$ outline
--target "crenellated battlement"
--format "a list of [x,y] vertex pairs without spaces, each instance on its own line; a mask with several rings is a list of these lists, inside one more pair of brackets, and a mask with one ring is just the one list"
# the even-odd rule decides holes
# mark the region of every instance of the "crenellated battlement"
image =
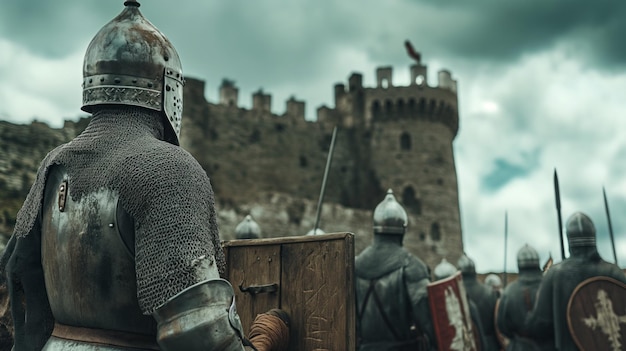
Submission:
[[362,83],[364,77],[359,73],[352,73],[348,80],[348,87],[341,82],[334,85],[335,101],[334,112],[326,109],[318,109],[318,120],[323,121],[334,118],[336,123],[346,127],[357,125],[362,125],[369,128],[378,122],[390,121],[402,119],[409,120],[424,120],[443,123],[456,135],[458,127],[457,83],[448,70],[439,70],[437,77],[437,86],[430,86],[427,77],[427,67],[419,62],[410,66],[410,84],[406,86],[396,86],[393,81],[393,68],[389,66],[380,67],[376,69],[376,87],[364,87]]

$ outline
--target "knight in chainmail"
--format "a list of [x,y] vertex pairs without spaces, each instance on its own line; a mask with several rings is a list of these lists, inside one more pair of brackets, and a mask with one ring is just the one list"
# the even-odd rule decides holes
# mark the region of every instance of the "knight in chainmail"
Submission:
[[7,280],[15,329],[14,351],[29,350],[243,350],[240,323],[235,309],[232,285],[219,277],[225,267],[218,234],[213,192],[207,175],[195,159],[177,144],[182,114],[183,75],[178,54],[168,39],[139,12],[139,2],[129,0],[121,13],[98,32],[87,49],[83,69],[83,110],[93,115],[85,131],[68,143],[55,148],[41,163],[36,179],[18,215],[15,229],[0,264]]
[[404,249],[402,243],[408,221],[407,214],[390,189],[385,198],[376,208],[373,215],[373,224],[374,238],[373,243],[357,256],[355,262],[357,313],[357,351],[414,350],[436,350],[434,328],[432,324],[428,305],[427,286],[430,281],[427,266],[418,258]]
[[497,314],[497,325],[500,332],[510,340],[506,351],[525,351],[540,350],[539,346],[528,338],[524,325],[524,320],[533,307],[536,299],[536,293],[543,277],[543,273],[540,267],[539,257],[537,251],[529,245],[525,245],[517,252],[518,276],[517,280],[508,285],[501,296]]
[[480,317],[483,333],[483,350],[488,351],[495,351],[500,349],[500,347],[496,332],[494,316],[497,299],[496,293],[488,286],[478,281],[474,261],[464,254],[458,260],[457,265],[462,275],[464,285],[469,298],[477,307]]
[[533,310],[526,318],[526,328],[529,336],[538,342],[548,342],[553,340],[553,349],[560,350],[578,350],[570,332],[566,315],[568,302],[576,287],[582,282],[591,277],[602,276],[614,279],[622,283],[626,283],[626,277],[624,273],[617,265],[604,261],[599,255],[596,245],[596,229],[591,219],[584,213],[576,212],[567,219],[565,228],[569,246],[570,256],[561,262],[551,266],[544,276],[538,290],[537,297]]

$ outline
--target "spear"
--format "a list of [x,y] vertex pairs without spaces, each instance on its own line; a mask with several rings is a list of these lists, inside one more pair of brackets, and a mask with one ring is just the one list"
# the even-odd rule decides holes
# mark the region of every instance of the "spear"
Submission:
[[609,209],[605,188],[603,186],[603,193],[606,216],[607,216],[608,225],[610,236],[612,247],[613,254],[616,266],[618,263],[616,253],[614,238],[614,234],[612,226],[611,218],[610,214]]
[[555,193],[556,207],[558,218],[559,235],[562,261],[565,259],[562,224],[561,207],[560,197],[559,184],[558,177],[556,167],[554,170],[554,187]]
[[337,128],[335,125],[333,132],[329,151],[328,155],[324,174],[322,184],[319,198],[317,208],[315,223],[312,234],[315,235],[319,226],[320,217],[322,208],[323,200],[325,193],[326,184],[331,163],[333,155],[336,137],[337,132]]
[[508,231],[508,213],[509,212],[505,211],[505,216],[504,237],[504,260],[503,281],[503,287],[504,289],[507,285],[507,251]]

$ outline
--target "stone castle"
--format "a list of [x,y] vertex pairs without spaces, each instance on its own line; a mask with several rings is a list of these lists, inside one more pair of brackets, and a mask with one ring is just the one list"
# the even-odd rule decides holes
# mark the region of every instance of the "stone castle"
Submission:
[[[221,233],[224,239],[234,239],[234,227],[250,213],[261,227],[264,237],[302,235],[313,229],[316,210],[333,130],[337,126],[338,131],[321,214],[320,228],[327,232],[349,231],[355,233],[357,254],[370,243],[372,234],[372,212],[390,187],[409,214],[409,227],[404,241],[407,248],[433,267],[444,257],[455,263],[463,251],[456,173],[452,143],[458,131],[458,111],[456,82],[449,71],[439,70],[437,86],[430,85],[427,79],[427,67],[418,60],[410,68],[411,83],[407,86],[393,86],[391,66],[376,69],[377,87],[363,87],[361,74],[353,73],[346,83],[334,85],[334,107],[321,106],[317,110],[317,122],[304,120],[305,102],[292,98],[287,101],[284,115],[271,113],[271,95],[261,91],[253,93],[251,109],[238,107],[238,90],[233,81],[225,79],[219,89],[219,103],[210,103],[205,98],[205,82],[191,78],[186,78],[181,143],[202,165],[211,179],[216,196]],[[36,122],[26,127],[0,123],[0,174],[0,195],[18,192],[23,196],[34,179],[37,164],[51,148],[70,139],[83,129],[87,119],[66,123],[65,128],[56,131]],[[10,226],[14,216],[14,205],[11,210],[1,209],[0,228]],[[29,150],[32,135],[49,138],[36,144],[39,151]]]
[[[405,238],[405,246],[433,266],[444,256],[453,263],[463,253],[456,173],[452,143],[458,131],[458,113],[456,82],[446,70],[439,71],[437,86],[430,86],[427,80],[427,66],[417,62],[410,67],[411,82],[410,86],[393,86],[391,66],[376,69],[377,87],[363,87],[361,74],[353,73],[346,84],[340,83],[334,86],[334,109],[323,105],[317,109],[317,122],[306,121],[304,117],[305,103],[292,97],[286,103],[285,113],[279,116],[271,113],[271,96],[261,90],[253,94],[251,109],[238,107],[238,90],[232,81],[224,80],[219,89],[219,102],[213,105],[204,99],[204,82],[188,78],[185,88],[185,115],[183,119],[182,143],[205,167],[211,179],[219,201],[242,205],[262,193],[290,194],[311,201],[308,211],[303,204],[289,204],[286,211],[288,222],[296,227],[299,234],[305,233],[314,226],[315,201],[319,195],[333,128],[338,127],[335,148],[323,202],[343,209],[322,212],[321,228],[327,232],[347,230],[357,233],[357,251],[369,244],[369,240],[358,240],[359,235],[371,235],[371,211],[382,200],[387,189],[391,188],[410,214],[409,230]],[[271,234],[282,232],[285,228],[274,227],[266,221],[264,211],[252,215],[266,233],[269,225]],[[360,209],[367,212],[353,222],[350,214]]]

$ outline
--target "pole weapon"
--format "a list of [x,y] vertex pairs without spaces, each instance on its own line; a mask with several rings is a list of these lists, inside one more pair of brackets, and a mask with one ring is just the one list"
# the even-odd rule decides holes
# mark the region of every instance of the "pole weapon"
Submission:
[[504,237],[504,260],[503,281],[503,287],[504,289],[507,285],[507,251],[508,231],[508,213],[509,212],[505,211],[505,216]]
[[312,234],[315,235],[319,226],[320,217],[322,208],[323,200],[325,193],[326,184],[330,167],[332,160],[334,149],[337,131],[337,126],[335,126],[333,130],[330,147],[328,155],[324,174],[321,189],[319,198],[317,208],[315,223]]
[[606,214],[608,223],[608,225],[610,236],[612,246],[612,250],[616,266],[618,264],[615,246],[614,235],[609,208],[605,189],[603,186],[603,193],[605,209]]
[[558,218],[559,237],[560,243],[561,255],[563,261],[565,258],[564,246],[563,235],[562,223],[561,208],[560,194],[558,177],[556,167],[554,170],[554,187],[555,193],[556,207]]

